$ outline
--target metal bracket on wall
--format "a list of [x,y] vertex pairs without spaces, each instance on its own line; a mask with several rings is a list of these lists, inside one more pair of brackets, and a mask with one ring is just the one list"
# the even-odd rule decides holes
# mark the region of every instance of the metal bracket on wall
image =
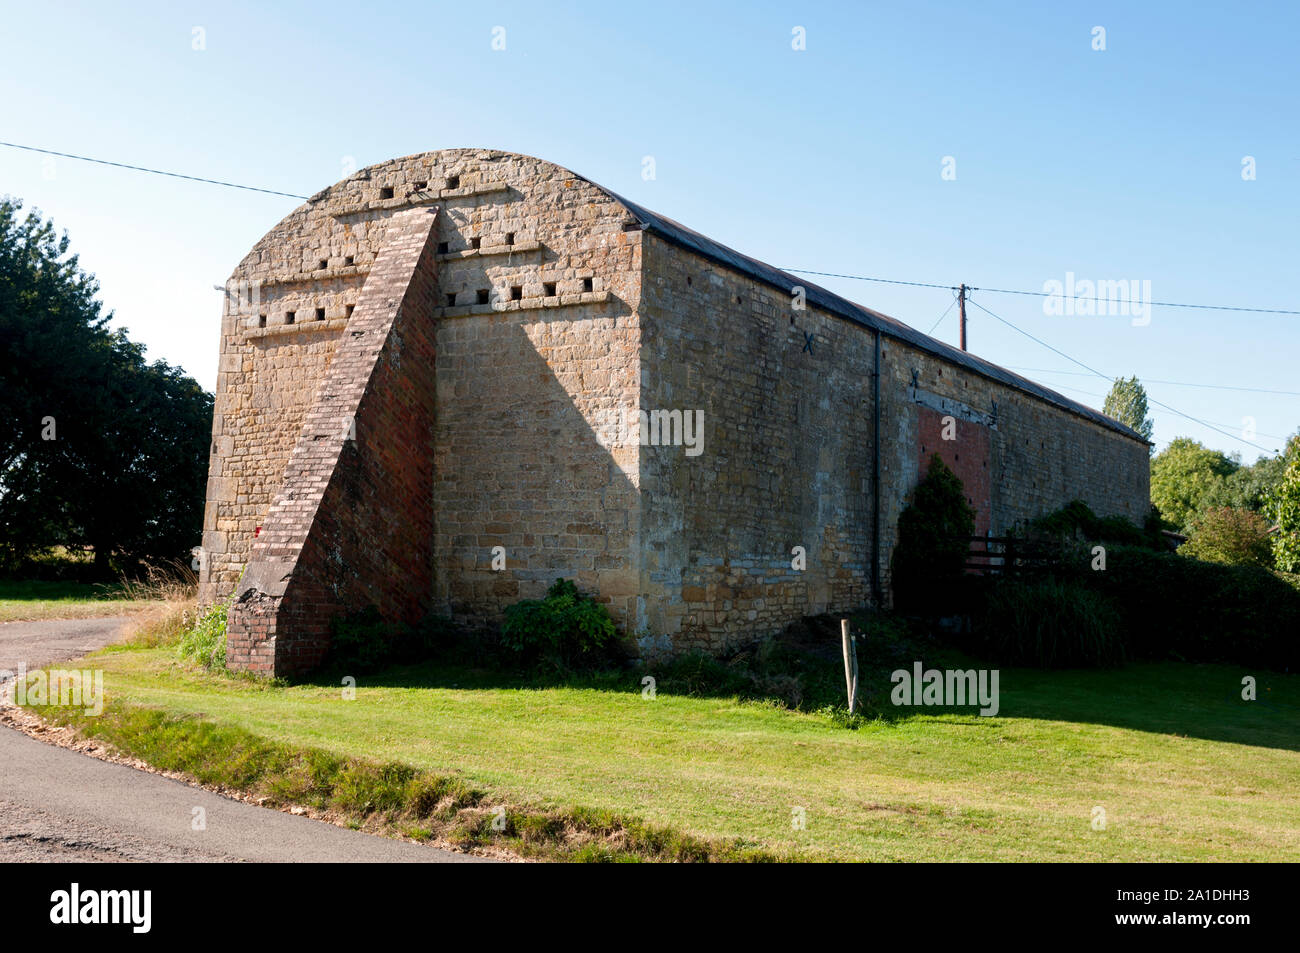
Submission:
[[909,396],[913,402],[931,409],[943,415],[950,415],[954,418],[976,423],[997,430],[997,414],[989,414],[975,409],[959,401],[921,389],[913,384]]

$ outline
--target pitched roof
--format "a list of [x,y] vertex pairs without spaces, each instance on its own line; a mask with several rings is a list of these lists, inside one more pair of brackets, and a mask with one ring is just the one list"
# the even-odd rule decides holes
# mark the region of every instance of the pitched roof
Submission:
[[716,263],[739,272],[787,294],[796,286],[804,287],[807,302],[823,310],[964,368],[988,379],[1032,396],[1145,444],[1150,443],[1133,429],[1095,410],[995,364],[924,334],[898,320],[848,300],[804,279],[736,251],[674,221],[610,192],[637,220],[643,230]]

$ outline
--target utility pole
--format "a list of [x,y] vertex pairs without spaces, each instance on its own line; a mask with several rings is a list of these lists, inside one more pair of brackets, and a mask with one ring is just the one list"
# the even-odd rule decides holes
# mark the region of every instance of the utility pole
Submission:
[[966,315],[966,285],[962,283],[959,289],[959,347],[962,352],[967,351],[967,339],[966,330],[967,326]]

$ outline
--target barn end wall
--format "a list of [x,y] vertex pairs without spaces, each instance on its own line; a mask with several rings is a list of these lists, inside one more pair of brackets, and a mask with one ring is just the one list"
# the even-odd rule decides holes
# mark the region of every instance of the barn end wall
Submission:
[[[427,321],[436,337],[425,373],[436,394],[433,441],[428,451],[436,477],[428,501],[434,569],[425,599],[431,609],[471,621],[498,621],[506,604],[541,595],[557,576],[572,578],[606,602],[621,625],[636,606],[637,445],[602,442],[599,428],[636,403],[639,374],[636,308],[640,290],[639,233],[626,210],[604,191],[566,170],[530,157],[485,150],[443,150],[375,165],[318,194],[268,233],[236,269],[226,288],[199,594],[207,603],[230,596],[249,564],[321,381],[346,342],[358,301],[397,219],[414,209],[436,206],[440,211],[434,243],[438,285]],[[375,544],[382,547],[388,531],[375,526]],[[495,559],[502,546],[505,569]]]
[[[643,243],[642,402],[646,408],[698,408],[705,412],[703,453],[692,459],[673,447],[644,447],[641,467],[644,623],[644,651],[715,650],[773,633],[804,615],[855,609],[871,602],[875,332],[810,305],[795,311],[793,287],[784,291],[650,234]],[[880,583],[888,601],[890,564],[899,516],[934,451],[959,473],[977,512],[977,529],[996,534],[1079,498],[1101,515],[1123,515],[1140,523],[1149,508],[1148,449],[1141,441],[886,335],[881,340],[880,433]],[[806,552],[806,568],[793,569],[796,545]]]

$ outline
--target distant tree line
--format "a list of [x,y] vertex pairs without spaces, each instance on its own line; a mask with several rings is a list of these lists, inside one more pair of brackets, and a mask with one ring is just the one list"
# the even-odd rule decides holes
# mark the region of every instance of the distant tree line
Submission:
[[77,256],[69,253],[69,239],[37,213],[22,214],[22,202],[0,196],[0,571],[15,572],[34,554],[61,546],[76,550],[92,549],[96,571],[105,575],[147,561],[188,560],[188,550],[200,542],[213,397],[176,366],[145,360],[143,346],[129,340],[123,330],[108,327],[113,313],[102,311],[95,277],[80,269]]
[[[1166,527],[1190,537],[1180,552],[1210,562],[1259,565],[1300,573],[1300,434],[1295,435],[1279,454],[1261,456],[1252,464],[1243,464],[1238,455],[1224,454],[1187,437],[1174,438],[1151,462],[1151,499]],[[1138,379],[1117,379],[1106,399],[1103,411],[1150,439],[1153,428],[1147,414],[1148,398]]]

